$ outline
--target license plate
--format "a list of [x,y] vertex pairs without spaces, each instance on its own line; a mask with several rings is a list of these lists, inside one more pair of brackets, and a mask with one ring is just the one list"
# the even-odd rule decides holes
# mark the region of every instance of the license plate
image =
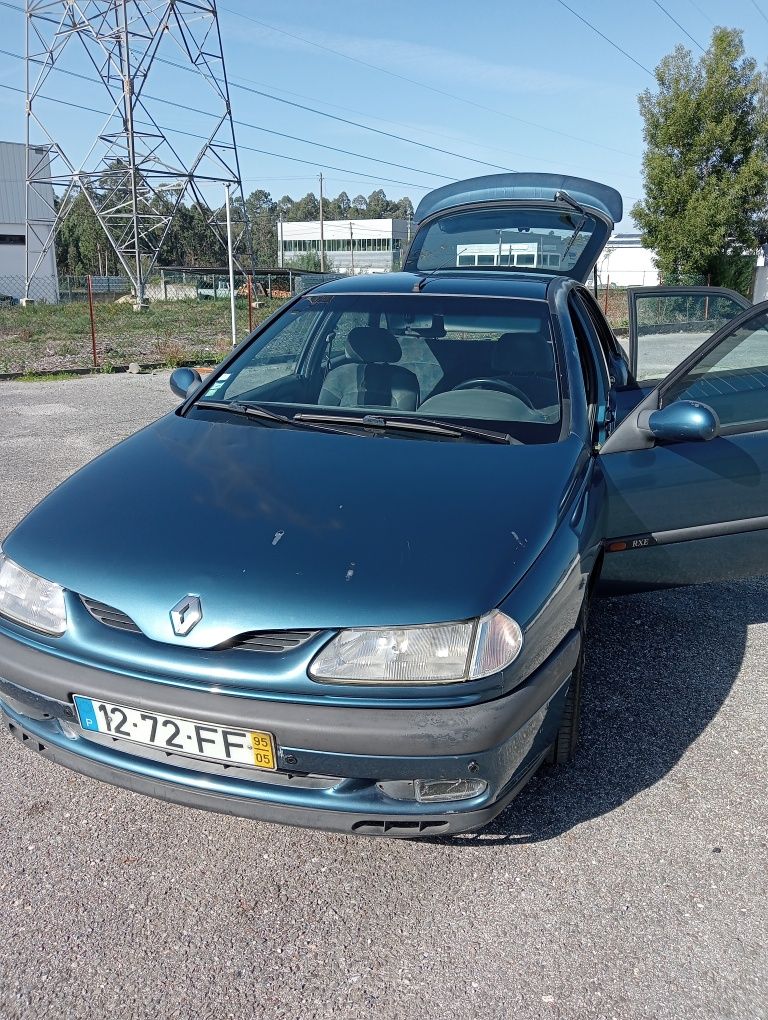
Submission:
[[276,770],[275,740],[269,732],[243,730],[137,710],[82,696],[75,695],[74,699],[81,727],[88,731],[104,733],[141,744],[205,759],[272,770]]

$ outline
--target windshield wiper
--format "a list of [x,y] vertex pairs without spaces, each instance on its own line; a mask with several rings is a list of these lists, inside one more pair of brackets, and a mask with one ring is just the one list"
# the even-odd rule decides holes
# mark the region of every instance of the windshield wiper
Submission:
[[221,401],[199,400],[192,406],[208,410],[219,410],[250,417],[255,417],[273,421],[283,424],[291,424],[292,418],[269,410],[259,405],[233,401]]
[[566,246],[561,255],[561,264],[564,262],[575,242],[583,229],[588,218],[588,214],[582,205],[577,202],[564,190],[557,190],[554,197],[556,201],[561,201],[577,211],[581,214],[581,218],[578,223],[574,228],[573,232]]
[[450,424],[429,418],[392,418],[370,414],[358,417],[312,413],[300,413],[295,416],[294,420],[310,423],[318,423],[325,422],[372,429],[414,431],[437,435],[443,435],[450,438],[473,437],[483,441],[508,444],[515,444],[519,442],[508,434],[461,425]]
[[[303,420],[301,415],[293,416],[284,415],[270,410],[258,404],[235,401],[219,401],[199,400],[190,409],[198,408],[209,410],[222,411],[251,418],[266,420],[291,427],[306,428],[313,428],[328,432],[339,434],[356,434],[347,429],[334,428],[328,427],[320,421]],[[339,424],[343,423],[344,419],[339,417]],[[328,421],[329,425],[338,424]]]

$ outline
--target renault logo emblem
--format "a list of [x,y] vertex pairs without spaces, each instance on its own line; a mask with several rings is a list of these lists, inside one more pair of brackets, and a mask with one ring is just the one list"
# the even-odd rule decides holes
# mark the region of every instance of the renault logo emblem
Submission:
[[203,616],[200,599],[196,596],[189,594],[182,599],[169,611],[174,632],[177,636],[186,636],[199,623]]

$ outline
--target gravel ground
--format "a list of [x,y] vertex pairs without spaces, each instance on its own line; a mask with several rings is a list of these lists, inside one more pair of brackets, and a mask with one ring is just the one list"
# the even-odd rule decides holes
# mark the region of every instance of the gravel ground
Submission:
[[[768,1016],[766,801],[766,658],[768,654],[768,583],[754,581],[600,602],[591,616],[582,750],[571,767],[543,770],[503,815],[482,834],[424,843],[374,841],[270,826],[184,809],[101,785],[46,762],[1,734],[0,877],[5,919],[0,934],[0,1016],[218,1018],[266,1015],[272,1018],[441,1018],[449,1015],[496,1018],[697,1018],[759,1020]],[[0,384],[0,537],[54,485],[90,457],[174,405],[165,376],[116,376],[43,384]]]

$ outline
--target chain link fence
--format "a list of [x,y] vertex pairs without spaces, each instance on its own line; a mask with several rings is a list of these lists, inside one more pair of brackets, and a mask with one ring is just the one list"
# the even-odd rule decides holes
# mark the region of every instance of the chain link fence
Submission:
[[[39,288],[32,304],[24,306],[17,295],[23,294],[23,279],[0,277],[0,375],[96,370],[113,371],[134,363],[144,366],[217,363],[232,347],[230,284],[228,270],[160,270],[146,282],[146,306],[139,312],[128,278],[117,276],[62,276]],[[292,296],[337,276],[277,268],[251,274],[235,273],[236,338],[241,341],[262,321]]]
[[[146,309],[134,311],[136,300],[126,276],[64,276],[36,280],[32,293],[35,303],[23,308],[18,297],[25,292],[23,277],[0,277],[0,375],[95,370],[112,371],[134,363],[144,366],[217,363],[232,347],[229,273],[223,269],[178,269],[160,269],[146,282]],[[236,337],[241,340],[290,297],[320,283],[338,278],[338,274],[276,268],[247,274],[235,273]],[[625,336],[628,326],[627,286],[680,285],[706,285],[705,277],[660,279],[655,272],[642,279],[619,274],[599,274],[595,297],[617,335]]]

